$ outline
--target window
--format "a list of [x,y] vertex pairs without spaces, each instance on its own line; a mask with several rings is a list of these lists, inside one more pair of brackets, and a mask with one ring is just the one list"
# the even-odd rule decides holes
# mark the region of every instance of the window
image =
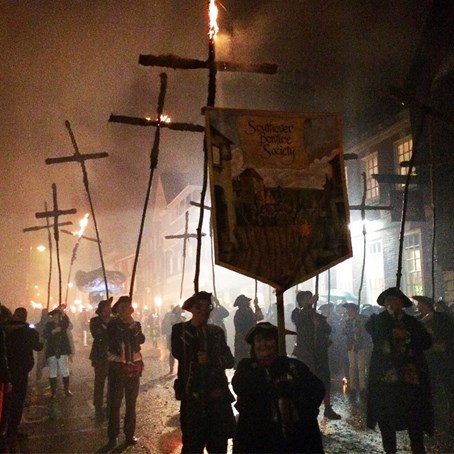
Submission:
[[371,176],[374,174],[378,174],[378,153],[376,152],[371,154],[364,159],[364,163],[366,176],[366,199],[373,199],[379,197],[379,188],[378,183],[376,179]]
[[419,231],[407,233],[404,238],[402,267],[403,289],[404,293],[408,295],[422,295],[424,291],[423,285],[422,264],[421,235]]
[[399,163],[406,161],[406,162],[410,161],[412,154],[412,147],[413,145],[411,136],[407,136],[407,137],[399,141],[394,144],[397,166],[398,166],[397,173],[400,175],[407,175],[408,171],[408,167],[401,167]]
[[383,291],[384,285],[384,270],[383,249],[382,240],[374,240],[367,243],[366,262],[367,290],[367,302],[370,304],[376,304],[377,296]]

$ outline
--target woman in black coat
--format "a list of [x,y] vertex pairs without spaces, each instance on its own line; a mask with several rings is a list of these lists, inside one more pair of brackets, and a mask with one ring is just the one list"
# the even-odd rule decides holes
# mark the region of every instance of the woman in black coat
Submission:
[[366,329],[372,337],[373,347],[370,366],[367,411],[367,426],[373,429],[378,422],[382,437],[383,446],[386,453],[395,453],[397,448],[396,443],[396,431],[408,430],[412,452],[417,453],[424,453],[424,432],[432,436],[433,431],[433,415],[428,368],[424,355],[424,350],[429,349],[432,343],[430,335],[416,318],[405,313],[402,308],[412,306],[412,301],[397,288],[390,288],[381,293],[376,302],[387,309],[381,313],[373,316],[366,322]]
[[257,324],[246,337],[246,341],[252,345],[251,358],[241,360],[232,380],[232,385],[237,397],[236,407],[239,415],[233,446],[233,453],[323,453],[322,441],[317,419],[319,408],[325,393],[323,382],[314,375],[305,364],[296,359],[278,355],[278,328],[267,322]]

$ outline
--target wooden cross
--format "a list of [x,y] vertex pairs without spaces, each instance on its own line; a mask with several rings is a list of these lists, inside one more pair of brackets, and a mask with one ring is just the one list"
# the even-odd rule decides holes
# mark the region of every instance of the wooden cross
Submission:
[[104,152],[88,154],[81,154],[71,127],[70,122],[66,119],[65,125],[69,133],[74,150],[74,154],[70,156],[54,158],[49,158],[44,161],[49,165],[53,164],[71,162],[79,162],[82,170],[84,186],[87,194],[96,234],[98,247],[105,286],[106,299],[109,297],[108,284],[105,266],[103,256],[99,231],[91,195],[89,185],[88,175],[85,162],[87,160],[104,158],[109,156],[108,153]]
[[[183,239],[183,254],[182,252],[183,259],[182,274],[181,278],[180,291],[180,299],[182,299],[185,268],[186,254],[187,241],[191,238],[198,238],[197,234],[188,233],[189,211],[185,211],[185,229],[183,234],[172,235],[168,235],[163,238],[168,239]],[[202,237],[206,235],[202,233]]]
[[[33,231],[37,231],[41,230],[46,229],[48,233],[48,238],[49,260],[49,271],[48,275],[47,298],[47,303],[46,308],[49,309],[50,301],[50,290],[52,275],[52,241],[50,229],[54,227],[49,224],[49,218],[46,218],[46,225],[42,226],[34,226],[22,229],[24,233]],[[58,223],[58,227],[72,225],[71,220],[66,222]],[[47,204],[45,201],[44,206],[45,211],[47,211]]]
[[61,305],[62,301],[61,267],[59,248],[59,237],[58,218],[63,215],[74,214],[78,211],[75,209],[60,210],[58,207],[57,192],[57,187],[55,183],[52,184],[53,206],[53,211],[48,211],[46,207],[44,212],[39,212],[35,213],[35,217],[39,219],[42,218],[48,219],[53,218],[53,224],[54,238],[56,246],[56,250],[57,262],[59,274],[59,305]]

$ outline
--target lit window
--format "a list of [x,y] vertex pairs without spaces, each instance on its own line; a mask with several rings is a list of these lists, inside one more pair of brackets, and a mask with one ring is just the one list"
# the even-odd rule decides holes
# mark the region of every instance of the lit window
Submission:
[[422,295],[424,290],[423,285],[422,262],[421,236],[419,231],[406,234],[404,238],[403,251],[403,268],[404,292],[408,295]]
[[407,137],[399,141],[394,143],[397,166],[398,166],[397,173],[400,175],[407,175],[408,171],[408,167],[401,167],[400,164],[405,161],[406,162],[410,161],[412,154],[412,150],[413,144],[411,136],[407,136]]
[[378,181],[371,176],[374,174],[378,174],[378,155],[376,152],[369,155],[363,160],[364,162],[366,177],[366,199],[373,199],[379,197],[379,190]]

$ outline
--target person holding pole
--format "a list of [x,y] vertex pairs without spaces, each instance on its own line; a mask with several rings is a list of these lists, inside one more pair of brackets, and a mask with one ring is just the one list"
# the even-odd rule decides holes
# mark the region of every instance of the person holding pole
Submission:
[[366,329],[372,337],[373,347],[370,364],[367,404],[367,427],[374,429],[377,423],[381,433],[384,452],[389,453],[396,453],[396,431],[408,430],[412,453],[425,453],[424,434],[432,435],[434,430],[434,421],[429,372],[424,352],[432,346],[431,336],[420,321],[404,312],[403,308],[413,306],[411,301],[398,287],[391,287],[381,293],[376,302],[387,309],[379,314],[373,314],[366,323]]
[[176,399],[180,401],[180,422],[182,434],[182,454],[203,453],[205,448],[210,453],[222,454],[227,452],[228,439],[232,438],[235,421],[232,408],[233,396],[229,389],[225,370],[234,367],[234,358],[226,342],[224,331],[219,327],[208,323],[209,315],[213,308],[211,293],[204,291],[198,291],[183,303],[182,309],[193,313],[190,321],[175,324],[172,328],[171,345],[172,353],[178,361],[178,367],[177,378],[174,383],[175,395]]

